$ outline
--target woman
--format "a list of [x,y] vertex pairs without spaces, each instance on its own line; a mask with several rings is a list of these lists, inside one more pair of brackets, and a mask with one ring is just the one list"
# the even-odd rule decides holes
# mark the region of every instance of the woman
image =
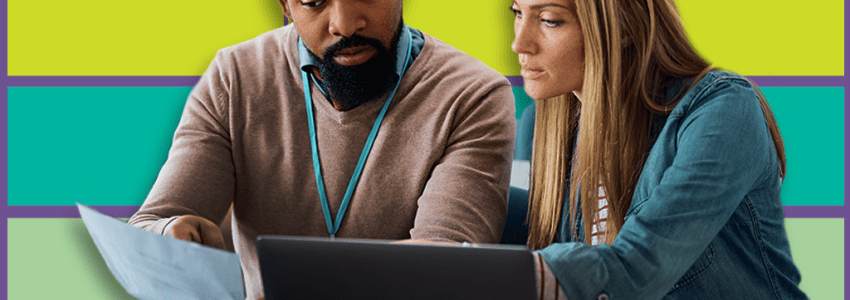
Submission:
[[537,100],[529,214],[529,246],[536,250],[541,297],[580,299],[805,299],[806,295],[799,290],[800,275],[791,258],[779,192],[785,169],[783,142],[770,109],[756,87],[741,76],[715,70],[694,51],[685,34],[672,0],[514,0],[511,9],[515,14],[515,38],[511,49],[519,54],[526,93]]

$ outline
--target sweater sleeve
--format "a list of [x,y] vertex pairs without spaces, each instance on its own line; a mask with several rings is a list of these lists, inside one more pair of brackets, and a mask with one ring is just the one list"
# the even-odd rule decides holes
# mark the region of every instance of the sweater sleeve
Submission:
[[422,194],[418,201],[418,207],[411,235],[412,239],[425,239],[441,241],[488,243],[498,243],[505,222],[515,130],[515,108],[512,91],[506,79],[500,76],[488,83],[467,87],[458,97],[459,107],[454,115],[445,151],[435,166]]
[[539,299],[550,300],[567,300],[566,295],[561,287],[557,278],[545,261],[544,262],[539,252],[534,252],[535,275],[537,284]]
[[223,61],[221,51],[216,57],[188,97],[181,119],[174,135],[168,157],[143,205],[129,220],[130,224],[161,234],[167,224],[174,216],[185,215],[196,215],[207,219],[217,224],[221,223],[233,199],[235,181],[230,139],[228,131],[228,119],[226,111],[227,88],[221,65]]
[[595,299],[601,294],[607,294],[610,299],[661,299],[696,261],[727,222],[747,194],[759,182],[779,179],[769,178],[768,168],[778,168],[774,158],[770,157],[772,142],[766,128],[764,116],[752,88],[722,82],[702,91],[678,116],[675,109],[668,122],[678,122],[675,133],[675,145],[662,145],[676,148],[672,163],[664,172],[659,184],[653,187],[639,211],[627,219],[612,245],[591,246],[581,243],[555,243],[541,250],[541,254],[558,278],[569,299]]

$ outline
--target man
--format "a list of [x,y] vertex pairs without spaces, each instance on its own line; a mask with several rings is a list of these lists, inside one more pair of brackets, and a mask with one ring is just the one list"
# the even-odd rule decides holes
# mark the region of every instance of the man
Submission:
[[217,247],[224,245],[218,225],[232,204],[232,231],[235,249],[240,255],[249,299],[263,296],[254,243],[257,236],[263,234],[490,243],[498,243],[505,217],[515,125],[513,96],[507,80],[478,61],[432,37],[403,25],[401,0],[350,1],[279,0],[284,13],[294,24],[220,51],[190,95],[176,133],[168,159],[142,208],[129,222],[152,231]]

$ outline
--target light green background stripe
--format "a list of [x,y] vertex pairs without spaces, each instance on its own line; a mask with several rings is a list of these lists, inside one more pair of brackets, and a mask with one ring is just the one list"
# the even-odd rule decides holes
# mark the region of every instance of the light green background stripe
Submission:
[[794,261],[801,273],[802,277],[800,287],[811,300],[844,299],[844,254],[845,250],[844,219],[786,219],[786,228]]
[[[80,219],[9,219],[8,251],[9,299],[131,299],[110,273]],[[794,259],[802,275],[801,288],[814,300],[843,299],[844,258],[843,219],[786,219],[786,226]],[[823,239],[826,235],[834,238]]]
[[[75,200],[91,205],[141,205],[167,156],[172,136],[190,88],[181,87],[113,88],[60,88],[14,87],[8,89],[9,121],[8,205],[74,205]],[[789,173],[782,191],[784,205],[842,205],[844,201],[844,88],[784,88],[765,87],[764,91],[772,105],[786,144]],[[530,100],[520,88],[515,88],[518,117]],[[817,103],[817,105],[798,105],[801,103]]]
[[190,88],[186,87],[57,88],[22,88],[10,87],[8,91],[8,205],[74,205],[75,201],[91,205],[141,205],[167,156],[168,150]]
[[[126,1],[98,0],[63,1],[57,0],[8,0],[8,75],[201,75],[217,49],[240,42],[282,25],[283,18],[277,1],[267,0],[232,1],[228,0],[151,0],[142,5]],[[812,0],[803,5],[793,0],[677,0],[684,24],[697,50],[714,64],[747,75],[844,75],[844,0]],[[519,67],[509,47],[513,38],[512,15],[508,10],[511,1],[475,0],[404,0],[404,15],[406,22],[472,55],[505,75],[519,75]]]
[[135,299],[124,290],[110,272],[81,219],[8,219],[8,300],[35,299]]

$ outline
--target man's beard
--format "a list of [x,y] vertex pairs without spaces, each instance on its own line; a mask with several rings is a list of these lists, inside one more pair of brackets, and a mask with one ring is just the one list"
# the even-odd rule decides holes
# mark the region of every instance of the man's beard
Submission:
[[[396,72],[397,46],[401,33],[401,22],[391,42],[389,51],[376,39],[355,34],[350,37],[344,37],[325,51],[323,55],[324,59],[318,57],[311,51],[307,51],[319,65],[319,71],[323,79],[324,85],[333,101],[347,109],[352,109],[372,100],[379,98],[387,93],[398,79]],[[337,63],[333,58],[334,53],[342,49],[368,44],[377,50],[377,54],[366,62],[356,66],[344,66]]]

